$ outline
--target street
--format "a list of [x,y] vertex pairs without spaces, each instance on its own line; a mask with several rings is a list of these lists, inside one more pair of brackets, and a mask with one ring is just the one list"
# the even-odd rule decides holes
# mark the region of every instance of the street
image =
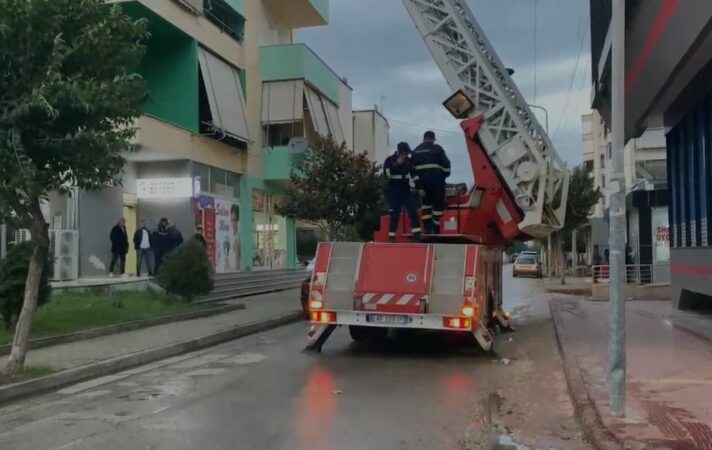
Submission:
[[438,335],[393,334],[385,344],[376,347],[352,343],[346,329],[338,329],[319,354],[304,353],[306,324],[301,323],[227,343],[219,346],[71,386],[60,391],[15,403],[0,409],[0,448],[7,449],[240,449],[509,449],[538,448],[586,449],[569,400],[546,301],[538,280],[511,278],[511,266],[504,267],[505,307],[512,311],[518,331],[498,337],[497,356],[486,355],[475,349],[473,344]]

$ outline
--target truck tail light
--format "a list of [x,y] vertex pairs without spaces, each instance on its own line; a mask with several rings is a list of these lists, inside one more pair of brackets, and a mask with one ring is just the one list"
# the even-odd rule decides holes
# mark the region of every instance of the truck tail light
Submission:
[[444,327],[451,329],[464,330],[470,330],[472,322],[470,318],[462,317],[451,317],[445,316],[447,317],[443,317],[443,323]]
[[476,312],[476,307],[473,302],[470,298],[467,298],[463,303],[463,304],[460,311],[462,316],[470,318],[475,316]]
[[310,302],[309,306],[311,310],[318,310],[323,308],[324,307],[324,303],[322,300],[312,299]]
[[332,311],[311,311],[311,321],[318,323],[336,323],[336,313]]

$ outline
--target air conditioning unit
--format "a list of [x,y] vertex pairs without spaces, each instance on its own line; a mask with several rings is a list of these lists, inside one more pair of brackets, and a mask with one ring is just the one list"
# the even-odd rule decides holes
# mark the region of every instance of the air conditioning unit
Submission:
[[78,278],[78,263],[79,253],[78,232],[75,230],[50,230],[50,254],[54,256],[53,269],[51,279],[57,281],[73,280]]

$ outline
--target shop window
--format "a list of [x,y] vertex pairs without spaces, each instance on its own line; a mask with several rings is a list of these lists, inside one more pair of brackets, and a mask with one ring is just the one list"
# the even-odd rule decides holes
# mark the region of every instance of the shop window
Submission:
[[201,192],[213,194],[227,198],[240,198],[240,175],[236,173],[194,162],[193,165],[193,176],[201,178]]
[[209,166],[194,162],[193,165],[193,177],[200,177],[200,182],[201,192],[209,192],[210,182],[210,168]]

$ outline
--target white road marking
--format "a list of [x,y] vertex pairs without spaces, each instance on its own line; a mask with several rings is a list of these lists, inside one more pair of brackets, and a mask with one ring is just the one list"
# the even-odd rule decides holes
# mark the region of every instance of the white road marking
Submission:
[[257,353],[244,353],[219,361],[220,363],[233,364],[241,364],[239,365],[247,364],[251,364],[260,362],[266,359],[265,355]]

